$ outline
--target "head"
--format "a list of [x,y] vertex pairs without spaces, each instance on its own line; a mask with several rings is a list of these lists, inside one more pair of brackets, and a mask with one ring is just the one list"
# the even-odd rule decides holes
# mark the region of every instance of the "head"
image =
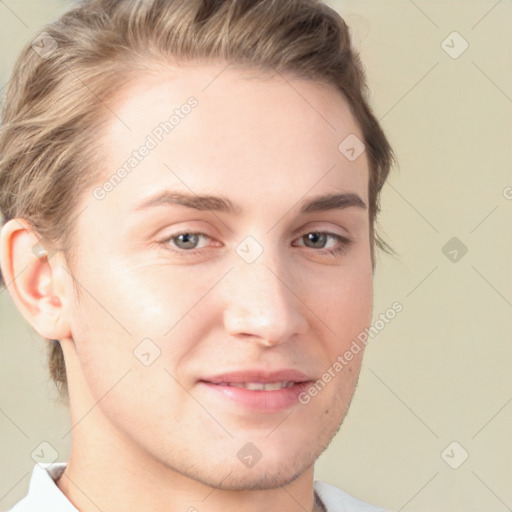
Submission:
[[[242,2],[229,1],[87,0],[47,27],[38,47],[28,46],[20,56],[5,95],[0,140],[0,208],[4,217],[0,260],[10,294],[28,321],[49,343],[50,374],[65,397],[70,382],[98,406],[98,414],[129,441],[166,465],[211,484],[220,485],[216,464],[237,464],[236,454],[242,446],[256,446],[262,455],[261,471],[228,478],[222,485],[264,487],[270,474],[279,486],[308,468],[332,439],[347,411],[357,381],[363,350],[312,401],[289,408],[238,404],[212,384],[220,375],[239,370],[295,369],[314,382],[327,371],[371,320],[373,277],[378,249],[391,250],[376,231],[380,192],[393,162],[392,150],[367,101],[366,81],[358,55],[351,46],[348,28],[336,12],[316,0]],[[325,209],[327,199],[301,213],[300,208],[315,197],[344,193],[345,208]],[[197,206],[170,205],[169,197],[154,199],[164,191],[186,194]],[[43,246],[47,253],[38,257],[36,247]],[[206,428],[210,437],[200,442]]]

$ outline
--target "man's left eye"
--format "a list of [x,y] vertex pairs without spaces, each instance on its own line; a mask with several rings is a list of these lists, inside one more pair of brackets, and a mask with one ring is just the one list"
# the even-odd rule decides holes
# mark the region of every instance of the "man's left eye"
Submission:
[[[349,247],[353,241],[350,239],[334,233],[321,231],[315,231],[306,234],[300,237],[299,239],[307,240],[308,244],[310,242],[315,245],[319,243],[319,244],[323,246],[329,238],[336,240],[339,243],[333,247],[328,248],[320,247],[321,250],[315,252],[326,253],[332,255],[336,255],[347,251]],[[319,248],[315,246],[311,248]]]

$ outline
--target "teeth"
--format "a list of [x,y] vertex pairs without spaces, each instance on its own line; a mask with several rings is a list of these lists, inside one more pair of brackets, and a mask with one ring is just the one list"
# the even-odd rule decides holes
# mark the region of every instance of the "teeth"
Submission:
[[283,382],[267,383],[229,383],[230,386],[248,389],[251,390],[258,390],[258,391],[262,390],[266,391],[279,390],[285,388],[289,388],[294,385],[294,381],[281,381]]

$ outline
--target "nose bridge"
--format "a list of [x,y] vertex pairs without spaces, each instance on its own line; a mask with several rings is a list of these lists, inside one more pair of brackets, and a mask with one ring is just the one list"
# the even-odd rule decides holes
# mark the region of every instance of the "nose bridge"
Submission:
[[301,306],[301,302],[293,292],[294,284],[291,272],[287,271],[278,258],[266,250],[253,262],[249,263],[241,257],[235,258],[234,269],[229,273],[228,280],[225,284],[225,303],[224,320],[226,329],[232,336],[241,335],[251,335],[262,344],[271,345],[285,341],[295,334],[303,332],[306,323]]

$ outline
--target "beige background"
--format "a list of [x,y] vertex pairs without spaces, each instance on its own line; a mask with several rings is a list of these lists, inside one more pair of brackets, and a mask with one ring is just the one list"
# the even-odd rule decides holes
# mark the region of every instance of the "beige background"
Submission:
[[[341,431],[317,464],[317,478],[336,484],[357,497],[395,511],[498,512],[512,509],[512,377],[510,373],[512,320],[512,198],[512,143],[512,1],[422,1],[418,0],[334,1],[328,2],[348,20],[367,68],[374,106],[400,161],[400,169],[395,169],[383,195],[380,223],[384,234],[400,254],[398,259],[382,254],[375,278],[375,319],[398,300],[405,308],[374,338],[368,349],[356,397]],[[68,459],[69,436],[62,438],[70,427],[67,409],[52,402],[57,393],[47,381],[44,344],[19,315],[6,291],[0,292],[1,375],[0,380],[0,510],[5,511],[26,493],[33,464],[31,453],[44,440],[57,449],[60,461]],[[4,0],[0,2],[0,87],[6,84],[10,68],[21,46],[64,9],[65,1]],[[455,236],[469,251],[454,262],[453,246],[442,249]],[[457,59],[451,57],[464,46],[455,31],[470,45]],[[457,470],[447,464],[457,464],[466,451],[470,456]]]

